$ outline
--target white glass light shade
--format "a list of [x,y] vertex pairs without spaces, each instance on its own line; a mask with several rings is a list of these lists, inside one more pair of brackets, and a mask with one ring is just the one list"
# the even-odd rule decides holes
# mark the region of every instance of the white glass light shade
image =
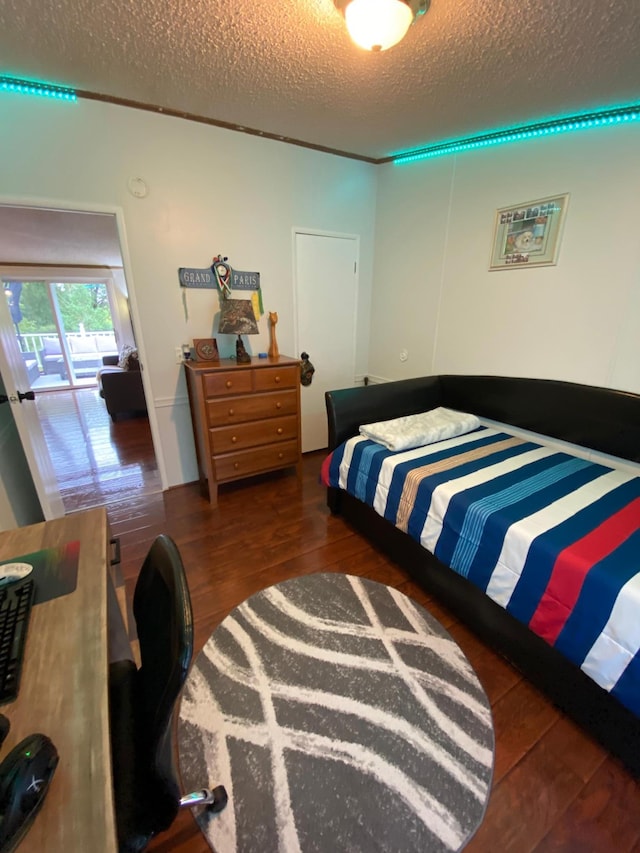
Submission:
[[408,4],[402,0],[353,0],[346,7],[344,12],[347,29],[351,38],[358,46],[370,51],[380,51],[388,49],[398,43],[405,35],[414,18],[414,13]]

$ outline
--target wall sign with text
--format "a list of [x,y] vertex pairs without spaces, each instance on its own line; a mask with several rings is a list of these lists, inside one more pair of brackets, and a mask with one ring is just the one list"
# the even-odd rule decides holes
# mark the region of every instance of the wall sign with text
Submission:
[[[180,286],[190,288],[207,288],[216,289],[217,283],[212,267],[206,268],[178,268]],[[256,272],[244,271],[232,269],[230,286],[232,290],[260,290],[260,273]]]
[[196,288],[217,288],[217,282],[211,267],[202,269],[198,268],[178,268],[179,279],[181,287]]

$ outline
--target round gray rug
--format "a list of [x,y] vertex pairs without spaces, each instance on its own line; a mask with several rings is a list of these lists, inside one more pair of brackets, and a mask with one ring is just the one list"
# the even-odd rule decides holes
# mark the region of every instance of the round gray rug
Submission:
[[494,740],[490,704],[470,664],[453,639],[426,610],[396,590],[362,578],[341,574],[315,574],[295,578],[260,591],[234,610],[214,632],[190,671],[181,703],[178,733],[181,775],[185,791],[224,783],[230,799],[225,810],[216,816],[202,810],[196,815],[200,826],[215,853],[378,851],[448,851],[461,849],[482,821],[490,790],[493,766]]

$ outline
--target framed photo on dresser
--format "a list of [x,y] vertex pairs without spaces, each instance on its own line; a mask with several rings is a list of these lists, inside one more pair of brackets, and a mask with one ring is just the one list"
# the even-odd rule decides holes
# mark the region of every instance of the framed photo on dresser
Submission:
[[195,359],[198,362],[206,362],[219,361],[219,354],[216,339],[212,338],[208,339],[193,339]]

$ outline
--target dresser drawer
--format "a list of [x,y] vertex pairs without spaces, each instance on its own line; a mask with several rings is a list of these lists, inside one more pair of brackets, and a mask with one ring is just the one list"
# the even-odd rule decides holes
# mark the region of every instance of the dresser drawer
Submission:
[[289,440],[297,438],[298,423],[296,414],[286,417],[274,418],[262,421],[256,421],[225,427],[220,427],[210,430],[210,441],[213,454],[216,455],[259,445],[269,444],[273,442]]
[[207,400],[207,414],[209,427],[214,427],[292,414],[296,414],[298,410],[298,399],[296,390],[280,392],[257,394],[235,398],[212,400]]
[[299,460],[297,440],[262,446],[257,448],[214,457],[213,464],[217,481],[230,480],[266,471],[297,464]]
[[275,390],[279,388],[295,388],[300,379],[300,370],[296,367],[291,366],[289,367],[279,367],[267,368],[260,370],[256,370],[254,376],[254,387],[256,391],[262,391]]
[[203,376],[204,392],[206,398],[211,397],[246,393],[250,393],[253,389],[252,377],[253,373],[250,369],[245,370],[223,371],[213,373]]

